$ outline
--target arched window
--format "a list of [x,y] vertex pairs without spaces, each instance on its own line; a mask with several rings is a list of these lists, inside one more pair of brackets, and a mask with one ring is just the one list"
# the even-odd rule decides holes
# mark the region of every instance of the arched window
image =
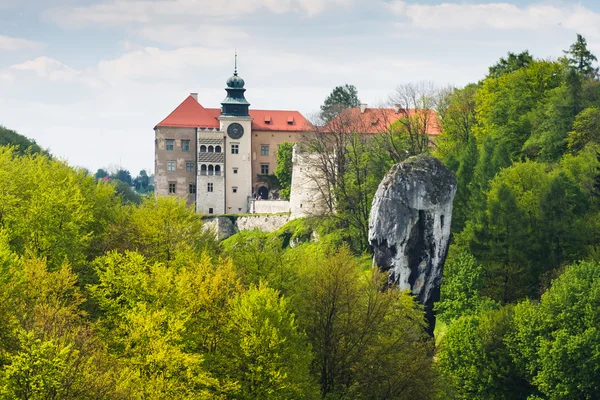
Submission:
[[208,165],[208,175],[214,175],[214,169],[213,165]]
[[208,146],[208,151],[209,153],[213,153],[214,151],[214,150],[213,146]]
[[222,149],[221,146],[217,146],[219,145],[215,146],[215,152],[217,153],[221,153]]
[[200,148],[200,152],[204,152],[203,153],[207,151],[207,149],[205,145],[201,145]]
[[220,176],[221,174],[221,169],[220,165],[216,165],[214,171],[215,171],[215,175]]
[[207,175],[207,166],[204,164],[202,164],[201,167],[201,175]]

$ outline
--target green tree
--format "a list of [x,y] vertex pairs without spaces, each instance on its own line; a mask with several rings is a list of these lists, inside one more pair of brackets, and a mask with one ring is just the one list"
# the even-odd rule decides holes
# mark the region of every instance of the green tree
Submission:
[[164,196],[162,197],[150,197],[144,198],[140,206],[128,208],[128,213],[115,229],[114,233],[122,237],[119,241],[108,247],[108,249],[133,250],[138,251],[150,259],[156,261],[172,261],[180,254],[184,254],[188,252],[199,254],[208,249],[217,253],[218,247],[213,233],[205,229],[200,215],[196,213],[193,207],[188,207],[184,200]]
[[109,174],[106,170],[102,169],[98,169],[96,173],[95,174],[95,178],[98,179],[98,180],[109,176]]
[[309,399],[317,397],[318,390],[309,373],[311,358],[310,347],[305,336],[296,326],[295,318],[286,299],[280,297],[277,291],[261,285],[257,287],[251,287],[248,291],[232,300],[227,329],[227,335],[220,354],[223,369],[226,376],[240,384],[239,394],[235,398],[244,399]]
[[577,70],[576,71],[587,79],[596,78],[598,74],[599,68],[593,66],[593,63],[597,61],[597,57],[588,50],[586,39],[581,34],[577,34],[576,42],[570,46],[569,50],[563,51],[568,58],[569,65]]
[[532,134],[532,125],[530,114],[551,92],[555,88],[562,84],[564,67],[560,62],[535,61],[527,67],[518,69],[512,73],[502,75],[497,78],[488,78],[484,80],[480,89],[476,94],[476,102],[477,124],[474,129],[475,134],[481,144],[485,136],[490,136],[498,141],[505,141],[512,159],[521,159],[523,145]]
[[239,286],[233,274],[231,265],[226,262],[215,265],[206,257],[196,260],[184,257],[168,267],[163,264],[149,261],[135,251],[122,254],[112,252],[96,261],[96,269],[99,283],[90,287],[89,291],[103,313],[98,323],[111,352],[144,378],[143,395],[164,398],[216,398],[238,386],[234,382],[220,381],[204,366],[205,355],[216,350],[223,337],[224,327],[227,322],[228,303],[239,290]]
[[293,167],[292,163],[293,143],[286,142],[282,142],[278,147],[276,155],[277,156],[276,167],[274,173],[278,180],[281,187],[280,193],[280,197],[285,200],[289,200],[292,180],[292,171]]
[[347,108],[360,107],[360,101],[358,97],[358,91],[354,85],[346,84],[342,86],[336,86],[327,97],[321,107],[321,116],[324,121],[329,122],[342,111]]
[[0,223],[6,230],[11,248],[20,255],[28,251],[38,256],[47,258],[50,269],[58,268],[67,259],[77,270],[95,251],[91,246],[105,234],[106,222],[110,217],[113,208],[118,206],[118,198],[115,203],[114,189],[85,175],[84,171],[77,171],[62,162],[37,154],[28,154],[18,157],[13,154],[12,148],[2,147],[0,151],[0,181],[5,183],[0,194]]
[[489,71],[488,76],[493,78],[497,78],[505,74],[511,73],[519,69],[524,68],[528,66],[534,62],[534,58],[530,55],[528,50],[526,50],[518,54],[509,52],[506,59],[502,57],[494,66],[489,67]]
[[120,169],[113,174],[111,176],[112,179],[120,180],[130,186],[134,185],[133,184],[133,181],[130,173],[128,170]]
[[582,149],[586,144],[591,142],[596,143],[600,143],[600,109],[593,107],[588,107],[578,114],[573,124],[573,130],[568,133],[568,144],[570,148],[576,151]]
[[532,384],[536,386],[545,397],[551,399],[591,399],[596,397],[600,389],[598,360],[600,356],[600,309],[596,306],[600,301],[600,265],[593,262],[581,262],[567,268],[563,274],[553,282],[549,290],[543,294],[539,304],[527,302],[518,305],[515,309],[513,329],[507,340],[511,353]]
[[589,241],[590,230],[588,224],[580,219],[588,210],[589,204],[588,199],[578,186],[577,186],[564,172],[560,172],[552,178],[547,187],[541,195],[540,202],[540,216],[542,228],[542,247],[546,256],[546,269],[550,270],[560,267],[566,262],[574,261],[584,253],[585,246]]
[[386,278],[376,270],[362,271],[347,247],[343,247],[335,252],[314,253],[305,277],[300,281],[294,297],[297,305],[299,325],[306,331],[314,352],[313,372],[318,378],[322,395],[326,398],[390,398],[431,398],[436,389],[431,354],[432,339],[426,338],[423,313],[408,294],[392,288],[385,291]]
[[453,246],[444,267],[444,278],[441,289],[441,297],[440,301],[436,303],[435,308],[439,319],[447,324],[464,315],[474,315],[486,310],[497,308],[497,303],[490,299],[481,295],[480,291],[483,287],[485,276],[485,272],[484,268],[468,251],[459,249]]
[[531,391],[530,386],[512,360],[511,354],[503,339],[511,332],[512,313],[512,307],[508,306],[495,311],[488,311],[475,315],[465,315],[454,321],[449,327],[443,339],[437,354],[441,370],[449,377],[459,399],[527,399]]
[[0,387],[0,398],[35,399],[109,398],[122,399],[135,397],[137,389],[129,384],[136,378],[124,376],[128,373],[120,363],[108,354],[80,309],[84,297],[76,286],[77,278],[66,265],[54,272],[48,272],[45,261],[33,258],[8,256],[0,273],[0,297],[6,300],[8,323],[2,328],[11,328],[7,335],[0,335]]
[[19,154],[23,155],[28,152],[49,155],[48,152],[40,148],[38,144],[33,140],[29,139],[26,137],[17,133],[16,131],[12,130],[0,125],[0,146],[13,146]]

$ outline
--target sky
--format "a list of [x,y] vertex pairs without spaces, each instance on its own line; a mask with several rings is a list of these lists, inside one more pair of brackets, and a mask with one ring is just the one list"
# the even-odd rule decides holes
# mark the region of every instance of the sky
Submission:
[[94,171],[100,168],[126,168],[135,176],[142,169],[154,171],[154,127],[193,91],[205,107],[219,107],[225,96],[225,81],[233,72],[234,54],[237,48],[239,73],[246,83],[246,98],[254,109],[295,109],[308,116],[317,111],[328,93],[337,85],[355,84],[362,102],[372,105],[382,104],[398,85],[427,81],[440,86],[460,86],[483,79],[489,66],[508,53],[529,50],[536,58],[556,58],[575,41],[577,32],[585,36],[590,49],[600,56],[600,1],[501,1],[471,0],[456,1],[364,0],[0,0],[0,124],[36,140],[40,145],[71,164]]

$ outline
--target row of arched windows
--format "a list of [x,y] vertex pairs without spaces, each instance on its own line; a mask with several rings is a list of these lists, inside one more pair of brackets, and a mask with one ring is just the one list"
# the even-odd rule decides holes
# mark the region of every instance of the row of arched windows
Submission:
[[202,164],[200,170],[200,174],[203,175],[213,175],[220,176],[221,174],[221,167],[220,165]]
[[205,145],[201,145],[200,148],[200,152],[203,153],[207,152],[210,153],[221,153],[222,151],[221,145],[220,147],[219,145],[212,147],[214,146],[210,145],[208,147]]

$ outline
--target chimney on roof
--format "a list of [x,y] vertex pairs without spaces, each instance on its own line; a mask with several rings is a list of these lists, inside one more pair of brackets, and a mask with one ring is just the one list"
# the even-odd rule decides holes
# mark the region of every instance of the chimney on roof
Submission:
[[191,96],[197,101],[198,101],[198,93],[190,93]]
[[404,109],[402,105],[400,104],[395,104],[395,110],[396,114],[401,113],[399,112],[404,111]]
[[361,103],[360,106],[360,110],[361,114],[365,114],[364,113],[367,108],[368,104],[364,103]]

